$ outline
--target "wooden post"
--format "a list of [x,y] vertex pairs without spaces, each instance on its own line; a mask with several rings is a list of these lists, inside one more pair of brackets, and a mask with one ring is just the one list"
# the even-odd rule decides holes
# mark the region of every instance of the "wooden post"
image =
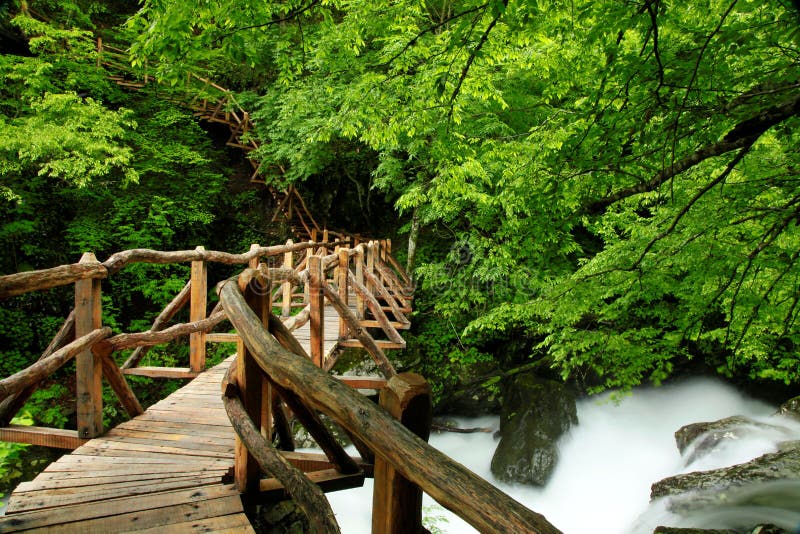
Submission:
[[[190,322],[201,321],[206,318],[207,304],[207,264],[202,260],[197,261],[192,261],[191,268]],[[201,372],[205,369],[206,349],[205,332],[195,332],[190,335],[189,343],[190,347],[190,368],[192,372]],[[201,246],[197,246],[195,250],[200,251],[206,250]]]
[[[291,308],[292,286],[291,282],[287,280],[283,284],[282,291],[283,289],[283,298],[281,315],[288,318],[291,314]],[[291,251],[284,253],[284,258],[283,267],[290,270],[294,268],[293,259],[293,254]],[[285,243],[291,246],[294,242],[290,239]]]
[[[414,534],[426,532],[422,525],[422,491],[392,468],[380,455],[376,455],[374,467],[374,480],[372,530],[372,534]],[[402,373],[391,378],[384,389],[380,393],[380,406],[420,438],[427,441],[430,433],[432,413],[432,406],[429,386],[422,376],[412,373]]]
[[[340,269],[338,260],[337,263],[333,270],[332,278],[331,282],[335,284],[338,283]],[[337,244],[334,248],[334,254],[340,259],[339,253],[341,246]]]
[[[271,404],[272,390],[268,381],[262,375],[261,386],[261,433],[265,438],[269,439],[271,435],[272,425],[272,413]],[[268,320],[269,316],[272,311],[272,297],[271,285],[259,289],[267,292],[264,300],[260,303],[252,304],[255,306],[261,306],[261,311],[256,310],[257,314],[264,319],[262,321],[265,327],[268,325]],[[248,262],[248,267],[255,269],[259,268],[260,260],[259,256],[255,256]],[[250,251],[256,251],[260,248],[260,244],[251,244]],[[241,349],[237,354],[242,354],[244,349],[243,345]]]
[[[102,434],[103,430],[102,413],[103,409],[102,396],[102,365],[101,358],[93,354],[88,348],[76,356],[77,424],[78,436],[82,438],[91,438]],[[101,283],[99,279],[88,278],[75,282],[75,338],[79,338],[101,327]],[[99,263],[93,253],[88,252],[83,254],[80,263]]]
[[97,68],[101,67],[102,63],[102,57],[103,49],[102,38],[98,36],[97,41],[97,54],[98,52],[97,61]]
[[310,355],[312,360],[316,366],[322,368],[324,361],[324,296],[321,285],[325,283],[321,260],[320,256],[313,255],[309,257],[308,261],[309,279],[309,296],[311,308],[310,317]]
[[[338,289],[339,296],[345,305],[349,305],[348,297],[349,289],[348,284],[349,262],[348,248],[340,248],[338,256]],[[340,315],[339,322],[339,339],[347,339],[349,330],[349,328],[345,320]]]
[[[357,282],[363,286],[364,282],[364,246],[356,247],[355,262],[355,275]],[[364,298],[360,293],[356,293],[357,301],[357,311],[356,313],[359,320],[364,320],[365,316],[365,302]]]
[[[308,281],[304,285],[304,297],[303,302],[307,305],[310,301],[310,296],[309,289],[310,285]],[[310,264],[310,259],[314,254],[313,247],[309,247],[306,251],[306,268],[307,270]]]
[[[376,244],[374,241],[370,241],[368,245],[367,252],[367,273],[374,274],[375,270],[376,256]],[[374,294],[375,292],[372,282],[368,282],[367,287],[370,292]]]
[[[237,346],[236,381],[242,403],[250,418],[266,439],[270,441],[271,405],[271,391],[254,357],[241,341]],[[235,461],[234,476],[237,489],[242,492],[259,491],[260,468],[256,460],[237,435],[234,450]],[[250,282],[244,290],[245,301],[260,319],[265,328],[268,324],[271,307],[271,285],[269,280],[256,276]],[[258,264],[258,256],[250,261],[250,266]],[[251,245],[251,249],[259,245]]]

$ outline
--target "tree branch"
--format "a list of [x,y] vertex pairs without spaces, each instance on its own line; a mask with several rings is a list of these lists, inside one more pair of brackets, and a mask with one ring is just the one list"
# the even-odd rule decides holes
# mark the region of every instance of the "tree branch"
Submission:
[[[452,116],[454,103],[458,95],[471,67],[478,53],[487,41],[490,33],[501,17],[503,12],[498,12],[486,28],[475,48],[471,51],[468,59],[462,70],[460,77],[450,97],[448,104],[449,109],[447,115],[447,123]],[[504,7],[508,5],[508,0],[503,0]]]
[[655,174],[650,180],[620,190],[604,198],[589,203],[583,211],[587,213],[598,214],[617,202],[635,195],[655,190],[669,179],[680,174],[706,160],[736,150],[752,145],[760,136],[772,127],[800,113],[800,94],[782,104],[764,110],[757,115],[739,123],[721,140],[701,148],[679,161]]
[[426,34],[434,32],[443,26],[461,17],[478,11],[484,9],[488,6],[488,2],[483,4],[482,4],[458,13],[447,18],[422,30],[404,45],[403,48],[386,61],[375,66],[387,67],[413,46]]

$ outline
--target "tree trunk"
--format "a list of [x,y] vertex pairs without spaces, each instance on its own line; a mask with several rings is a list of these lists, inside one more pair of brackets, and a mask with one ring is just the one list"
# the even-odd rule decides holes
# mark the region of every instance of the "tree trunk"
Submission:
[[408,242],[406,272],[413,281],[413,270],[415,262],[418,238],[419,238],[420,225],[419,214],[419,207],[415,207],[412,216],[411,227]]

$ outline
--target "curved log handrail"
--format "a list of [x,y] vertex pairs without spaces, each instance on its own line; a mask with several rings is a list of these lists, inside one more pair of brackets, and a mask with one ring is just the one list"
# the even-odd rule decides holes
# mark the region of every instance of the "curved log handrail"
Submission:
[[279,480],[290,495],[297,503],[308,519],[313,532],[324,534],[338,534],[340,530],[330,505],[321,489],[304,475],[302,471],[295,467],[281,456],[272,444],[264,438],[248,414],[231,380],[233,365],[227,371],[223,381],[223,403],[228,416],[236,433],[263,470]]
[[219,288],[220,297],[231,321],[258,365],[276,383],[299,396],[316,409],[324,413],[355,435],[402,475],[481,532],[527,532],[545,534],[561,534],[544,517],[530,510],[447,456],[427,444],[370,401],[315,366],[311,362],[288,351],[264,328],[262,322],[248,306],[236,283],[224,283]]

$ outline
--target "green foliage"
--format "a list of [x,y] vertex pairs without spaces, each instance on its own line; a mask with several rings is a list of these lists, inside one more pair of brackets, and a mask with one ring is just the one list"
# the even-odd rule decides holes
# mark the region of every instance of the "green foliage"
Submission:
[[[159,57],[161,74],[171,80],[182,68],[202,69],[229,61],[246,64],[267,82],[249,95],[266,163],[285,170],[275,182],[313,179],[334,161],[366,148],[374,152],[373,184],[392,197],[402,215],[417,209],[429,235],[447,230],[447,245],[420,255],[424,262],[416,272],[433,310],[419,317],[437,338],[424,357],[443,363],[455,349],[466,363],[498,338],[525,333],[532,358],[548,357],[565,376],[598,375],[603,386],[629,386],[648,379],[658,383],[689,358],[700,358],[728,373],[742,373],[790,382],[800,379],[797,351],[797,215],[798,13],[786,2],[724,1],[671,3],[569,2],[401,2],[244,3],[240,2],[173,4],[148,0],[132,24],[143,30],[133,52],[138,59]],[[448,334],[446,319],[465,330]]]
[[[15,486],[17,481],[23,476],[23,470],[25,467],[24,452],[29,446],[25,444],[21,444],[4,442],[0,442],[0,478],[3,482],[2,486],[4,490]],[[22,415],[13,419],[11,423],[21,425],[30,426],[33,424],[33,420],[29,414],[23,413]],[[1,498],[3,493],[0,493]]]
[[68,417],[64,413],[61,403],[69,401],[71,394],[63,384],[56,383],[45,388],[37,389],[26,404],[23,411],[28,414],[37,425],[55,428],[65,428],[68,421]]

